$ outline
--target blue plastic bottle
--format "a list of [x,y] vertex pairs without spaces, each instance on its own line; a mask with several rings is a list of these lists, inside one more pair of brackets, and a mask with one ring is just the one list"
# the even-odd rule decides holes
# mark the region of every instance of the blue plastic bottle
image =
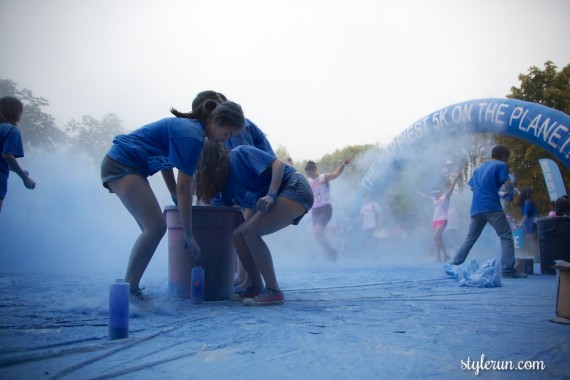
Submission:
[[128,337],[129,315],[129,310],[130,284],[121,279],[118,279],[110,285],[109,300],[109,323],[108,330],[109,340],[123,339]]
[[199,304],[203,302],[204,294],[204,280],[205,272],[203,268],[199,267],[193,267],[191,275],[191,304]]

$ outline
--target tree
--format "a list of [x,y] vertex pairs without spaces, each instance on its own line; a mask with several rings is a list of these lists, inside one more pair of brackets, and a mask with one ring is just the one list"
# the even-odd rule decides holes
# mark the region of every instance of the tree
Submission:
[[15,97],[21,100],[24,105],[24,111],[20,120],[19,127],[22,133],[25,146],[34,149],[52,149],[66,144],[68,141],[67,137],[63,131],[56,127],[55,120],[51,114],[44,112],[43,108],[49,106],[49,102],[44,97],[35,97],[30,90],[24,88],[21,90],[17,88],[17,84],[11,80],[0,79],[0,97],[9,96]]
[[110,147],[114,137],[119,134],[127,133],[122,126],[122,122],[115,113],[110,113],[103,116],[102,120],[98,120],[90,116],[83,116],[81,122],[72,119],[66,126],[66,130],[71,136],[71,144],[72,148],[85,153],[95,161],[101,160]]
[[[365,145],[359,145],[347,146],[341,149],[337,149],[332,153],[324,155],[321,159],[316,162],[320,173],[323,173],[335,171],[338,167],[346,159],[351,157],[353,164],[347,166],[344,170],[343,177],[354,185],[354,189],[359,185],[362,179],[371,165],[373,161],[380,151],[378,145],[367,144]],[[304,167],[307,161],[303,161],[301,166]]]
[[[561,111],[570,114],[570,63],[557,72],[557,67],[552,61],[546,61],[544,71],[534,66],[529,69],[529,74],[519,74],[520,87],[512,87],[507,97],[541,104]],[[551,207],[543,177],[538,161],[541,158],[549,158],[555,161],[559,166],[567,189],[570,189],[570,171],[553,156],[539,147],[515,138],[504,136],[497,136],[497,142],[508,146],[512,153],[509,163],[512,171],[517,178],[515,185],[520,188],[527,185],[533,189],[533,194],[538,204],[539,213],[545,214]]]
[[283,146],[279,144],[275,152],[276,157],[280,159],[282,161],[287,163],[289,158],[291,157],[286,147]]

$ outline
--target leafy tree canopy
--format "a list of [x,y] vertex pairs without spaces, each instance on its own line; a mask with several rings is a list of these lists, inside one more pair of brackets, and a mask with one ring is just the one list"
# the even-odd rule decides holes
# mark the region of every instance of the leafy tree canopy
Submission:
[[60,145],[67,143],[68,139],[64,132],[56,126],[54,117],[50,114],[44,111],[45,107],[49,106],[49,102],[44,97],[35,97],[29,89],[18,89],[17,84],[11,80],[0,79],[0,97],[8,96],[12,96],[21,100],[24,105],[24,110],[19,125],[23,138],[25,146],[32,149],[52,149]]
[[[560,70],[552,61],[546,61],[543,70],[535,66],[529,69],[528,74],[519,74],[520,87],[512,87],[507,97],[541,104],[561,111],[570,114],[570,63]],[[521,140],[505,136],[496,136],[497,142],[508,146],[512,153],[509,165],[517,179],[515,184],[519,189],[525,186],[531,187],[534,196],[537,203],[540,214],[546,214],[551,208],[550,201],[538,159],[543,158],[549,158],[553,160],[559,165],[567,190],[570,189],[570,170],[549,153],[536,146]],[[513,210],[513,215],[519,216],[521,210]]]

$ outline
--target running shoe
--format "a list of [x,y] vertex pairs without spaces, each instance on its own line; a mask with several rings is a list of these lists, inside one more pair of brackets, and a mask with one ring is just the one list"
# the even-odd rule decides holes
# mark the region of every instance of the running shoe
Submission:
[[251,286],[247,288],[234,291],[234,292],[230,297],[231,300],[236,301],[242,302],[244,299],[249,298],[253,298],[259,295],[260,294],[260,290],[255,287]]
[[503,272],[502,275],[503,278],[527,278],[527,274],[523,272],[520,272],[517,271],[513,272]]
[[243,301],[244,304],[250,306],[259,306],[282,305],[284,302],[284,297],[283,292],[279,291],[272,290],[265,287],[258,295],[252,298],[245,298]]
[[143,302],[146,300],[144,294],[143,296],[142,290],[145,288],[138,288],[136,289],[131,289],[130,292],[130,300],[136,302]]

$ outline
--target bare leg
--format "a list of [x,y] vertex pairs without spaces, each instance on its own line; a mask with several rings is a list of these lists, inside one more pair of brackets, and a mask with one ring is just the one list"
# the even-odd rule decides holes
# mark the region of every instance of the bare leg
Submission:
[[136,290],[139,286],[140,280],[150,261],[159,243],[166,231],[166,224],[161,209],[155,196],[146,179],[140,176],[134,175],[127,175],[116,180],[109,182],[110,189],[114,191],[127,209],[135,219],[141,229],[141,233],[132,248],[125,276],[125,281],[129,282],[131,290]]
[[540,249],[536,233],[527,233],[525,236],[530,252],[531,253],[533,257],[535,262],[540,262]]
[[318,224],[314,226],[314,234],[316,239],[319,243],[326,254],[328,259],[332,261],[336,261],[338,254],[335,248],[334,249],[327,239],[325,234],[326,226],[318,225]]
[[[245,289],[253,284],[252,282],[248,275],[248,274],[243,265],[239,257],[238,256],[237,263],[237,277],[236,282],[239,288]],[[242,214],[243,214],[244,220],[246,222],[252,218],[256,211],[252,209],[245,209]]]
[[436,245],[436,250],[437,260],[440,261],[447,261],[449,258],[443,239],[443,233],[444,229],[443,226],[439,226],[435,228],[434,234],[434,238]]
[[276,277],[270,250],[262,239],[262,236],[270,234],[279,230],[291,224],[292,220],[301,215],[306,211],[302,205],[290,199],[282,197],[277,197],[275,202],[267,213],[263,215],[259,212],[255,213],[250,219],[239,227],[236,231],[235,237],[236,247],[242,263],[252,279],[253,286],[263,288],[262,278],[265,282],[266,287],[272,290],[279,291],[280,289]]

